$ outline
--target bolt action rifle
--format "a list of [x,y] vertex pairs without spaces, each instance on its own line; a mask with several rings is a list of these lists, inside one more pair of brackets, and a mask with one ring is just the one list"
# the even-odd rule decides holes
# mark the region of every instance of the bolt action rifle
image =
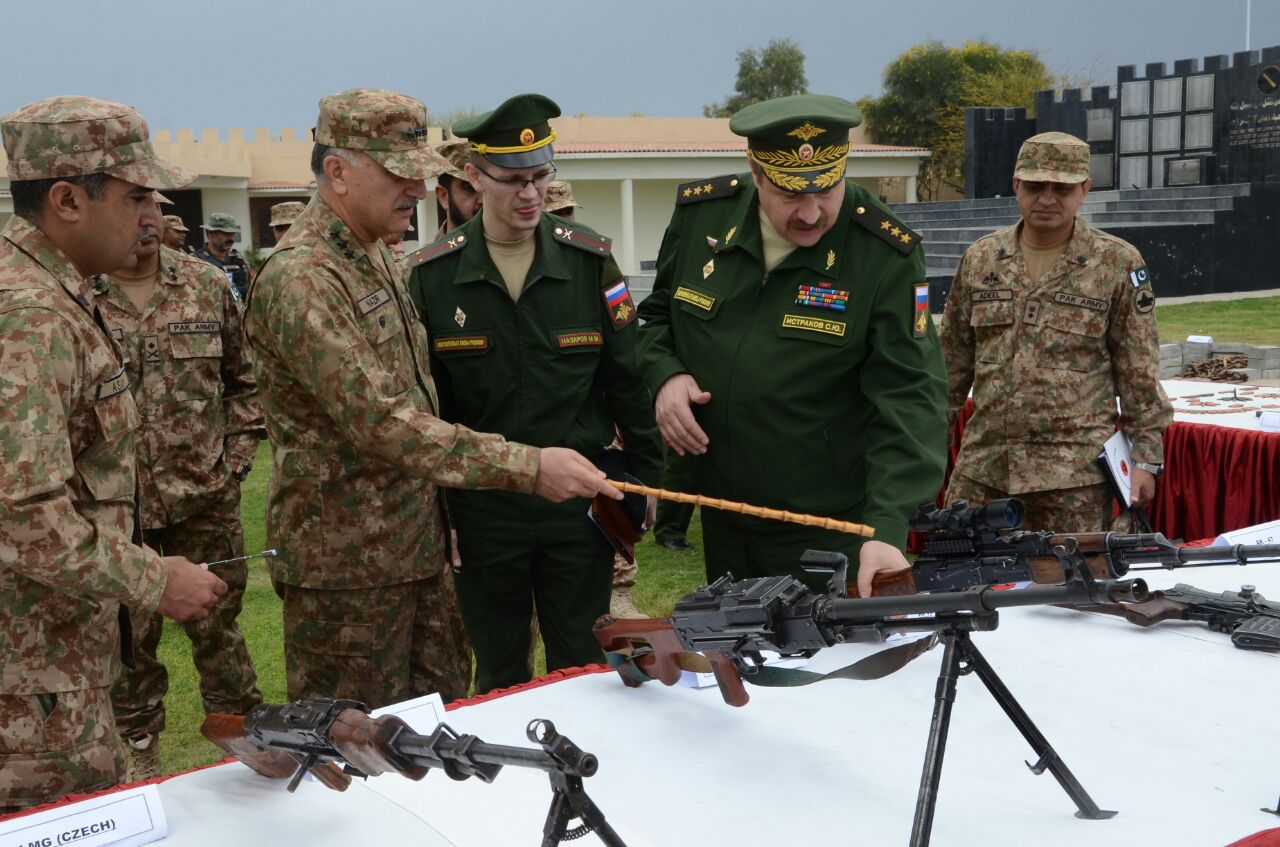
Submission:
[[[506,765],[539,769],[548,773],[554,796],[544,828],[543,847],[549,847],[595,832],[608,847],[626,846],[582,788],[582,780],[598,772],[598,759],[558,733],[550,720],[533,720],[526,729],[526,736],[541,749],[483,743],[473,735],[459,735],[443,722],[429,735],[415,734],[403,720],[390,714],[373,719],[362,702],[312,697],[281,705],[258,704],[244,716],[211,713],[200,729],[207,739],[257,772],[272,778],[292,778],[287,788],[292,793],[307,772],[334,790],[346,790],[353,776],[364,778],[392,771],[418,781],[432,768],[442,769],[451,779],[462,780],[473,776],[489,784]],[[579,817],[583,823],[570,829],[568,823]]]

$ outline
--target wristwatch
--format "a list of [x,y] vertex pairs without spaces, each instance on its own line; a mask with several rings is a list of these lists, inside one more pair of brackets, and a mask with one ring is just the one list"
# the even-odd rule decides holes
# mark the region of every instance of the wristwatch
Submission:
[[1141,462],[1136,462],[1134,466],[1151,474],[1156,477],[1160,477],[1164,470],[1164,464],[1153,464]]

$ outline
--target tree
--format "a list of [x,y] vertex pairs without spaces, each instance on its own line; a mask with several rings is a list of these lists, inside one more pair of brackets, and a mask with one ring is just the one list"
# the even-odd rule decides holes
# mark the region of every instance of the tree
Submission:
[[737,55],[738,65],[735,93],[720,103],[714,103],[704,107],[704,117],[729,117],[748,105],[777,97],[808,93],[808,84],[804,69],[805,55],[792,39],[774,39],[765,48],[750,48],[739,51]]
[[958,47],[949,47],[938,40],[909,48],[884,70],[883,95],[878,98],[864,97],[858,104],[866,119],[868,135],[878,143],[925,147],[933,152],[920,171],[919,189],[922,198],[933,199],[944,184],[963,190],[963,162],[964,110],[969,107],[1023,107],[1033,111],[1035,91],[1053,86],[1055,80],[1034,51],[1009,50],[985,41],[967,42]]

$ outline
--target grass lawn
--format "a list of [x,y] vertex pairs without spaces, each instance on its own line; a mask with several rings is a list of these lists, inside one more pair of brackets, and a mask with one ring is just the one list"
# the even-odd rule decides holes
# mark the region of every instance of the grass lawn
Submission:
[[1163,342],[1185,341],[1188,335],[1210,335],[1218,342],[1280,345],[1280,296],[1223,301],[1208,301],[1156,307],[1156,314],[1160,337]]
[[[159,654],[170,671],[170,690],[166,699],[167,725],[162,741],[162,753],[166,772],[182,770],[217,760],[220,752],[199,735],[199,726],[203,718],[194,669],[190,660],[189,642],[180,628],[168,621]],[[1183,340],[1190,334],[1212,335],[1217,341],[1280,345],[1280,296],[1233,301],[1208,302],[1156,307],[1161,338],[1166,341]],[[280,604],[270,585],[263,561],[253,560],[250,570],[250,581],[240,622],[257,669],[260,687],[267,702],[279,703],[285,700]],[[653,616],[668,613],[679,597],[704,583],[701,552],[679,553],[655,546],[649,537],[639,547],[640,576],[634,595],[640,610]],[[263,549],[266,487],[271,465],[269,447],[263,442],[252,473],[244,485],[241,511],[245,530],[247,553]],[[689,537],[700,549],[701,529],[696,514]],[[536,661],[539,670],[545,668],[540,646]]]

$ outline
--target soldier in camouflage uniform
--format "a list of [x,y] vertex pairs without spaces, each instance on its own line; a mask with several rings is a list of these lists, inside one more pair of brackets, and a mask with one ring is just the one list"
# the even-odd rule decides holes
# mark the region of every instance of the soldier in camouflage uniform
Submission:
[[543,211],[568,220],[575,220],[576,210],[582,208],[582,204],[578,203],[573,196],[571,183],[563,180],[553,180],[547,187],[543,202]]
[[298,201],[290,201],[275,204],[271,207],[269,225],[278,244],[292,223],[306,209],[306,204]]
[[467,177],[464,168],[470,150],[466,139],[454,139],[438,145],[435,149],[450,166],[437,177],[435,192],[437,203],[444,212],[444,217],[433,240],[438,241],[450,231],[470,220],[478,211],[482,201],[480,195]]
[[[239,517],[240,482],[248,475],[258,443],[266,435],[236,301],[223,275],[203,261],[161,246],[153,230],[139,243],[136,266],[94,278],[95,305],[124,354],[126,371],[141,418],[138,472],[141,493],[139,517],[145,543],[166,555],[179,555],[201,563],[244,556],[243,531]],[[206,713],[242,714],[261,701],[253,665],[236,620],[247,583],[248,563],[240,561],[210,567],[230,588],[208,619],[186,624]],[[156,656],[163,628],[159,614],[134,620],[134,668],[125,672],[111,693],[117,724],[129,755],[129,782],[159,776],[159,736],[165,722],[163,698],[168,686],[167,670]]]
[[[445,419],[535,444],[569,446],[594,457],[608,447],[619,430],[634,475],[653,484],[660,474],[661,448],[647,391],[639,380],[634,307],[606,237],[541,212],[544,193],[554,171],[551,119],[560,111],[547,97],[530,94],[511,98],[489,113],[457,123],[453,132],[467,139],[473,153],[465,171],[484,199],[479,214],[440,241],[411,256],[410,292],[426,319]],[[603,658],[591,626],[608,609],[614,550],[587,517],[588,503],[577,501],[554,506],[499,492],[450,491],[447,500],[457,531],[462,564],[456,580],[463,614],[476,656],[476,686],[479,693],[529,680],[530,607],[536,604],[549,670],[583,665]]]
[[953,424],[963,409],[972,385],[974,412],[967,425],[946,498],[981,503],[1015,494],[1027,505],[1024,527],[1065,532],[1101,531],[1109,526],[1113,497],[1095,460],[1118,423],[1132,443],[1132,491],[1138,507],[1151,501],[1163,461],[1162,433],[1172,418],[1172,408],[1158,380],[1158,340],[1150,275],[1140,254],[1131,244],[1097,229],[1075,215],[1090,187],[1088,144],[1065,133],[1052,132],[1031,137],[1021,147],[1012,181],[1023,221],[977,241],[963,256],[947,301],[942,340],[949,377],[948,419]]
[[190,254],[195,251],[187,244],[187,235],[189,231],[181,217],[177,215],[163,215],[163,222],[162,243],[168,248]]
[[240,229],[233,216],[225,213],[212,213],[202,228],[205,235],[205,245],[194,253],[196,257],[214,266],[223,272],[230,283],[238,301],[244,301],[249,282],[249,271],[243,257],[233,245],[240,237]]
[[145,121],[128,106],[82,97],[54,97],[24,106],[0,118],[15,213],[0,232],[0,444],[0,813],[115,785],[124,774],[124,760],[107,693],[128,647],[128,608],[143,616],[154,610],[178,619],[202,618],[226,587],[218,578],[181,557],[164,557],[134,543],[135,437],[139,416],[119,354],[96,310],[88,275],[113,271],[125,264],[156,210],[152,189],[185,185],[193,176],[154,155]]
[[427,195],[424,180],[444,167],[426,142],[426,107],[405,95],[378,89],[354,89],[321,99],[312,158],[318,193],[270,257],[252,286],[246,310],[246,331],[255,352],[255,370],[274,456],[267,511],[267,542],[280,551],[270,564],[272,580],[283,601],[288,696],[348,697],[378,706],[438,690],[447,701],[465,695],[469,681],[469,655],[455,637],[450,596],[442,574],[447,565],[447,524],[437,485],[529,492],[557,501],[573,496],[620,495],[586,459],[569,450],[533,448],[442,421],[429,367],[425,332],[381,236],[406,230],[416,203]]

